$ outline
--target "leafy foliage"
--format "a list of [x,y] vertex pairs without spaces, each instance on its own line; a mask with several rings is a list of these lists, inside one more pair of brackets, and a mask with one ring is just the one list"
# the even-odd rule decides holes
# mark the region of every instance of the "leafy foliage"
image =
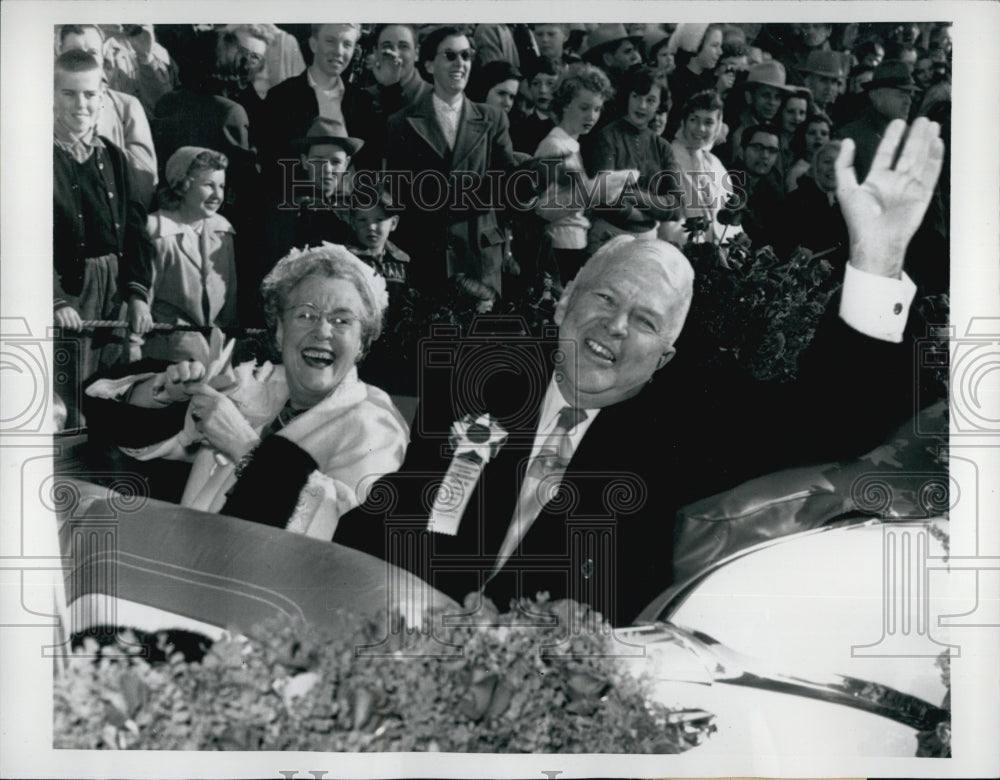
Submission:
[[[356,635],[331,637],[300,622],[277,621],[257,627],[249,637],[216,642],[200,662],[189,663],[177,652],[165,663],[152,666],[132,651],[94,659],[74,656],[55,684],[55,744],[60,748],[200,749],[369,751],[679,753],[715,731],[708,720],[695,728],[671,722],[669,709],[646,699],[651,684],[613,656],[608,626],[584,606],[567,601],[549,603],[543,599],[523,604],[536,619],[531,625],[517,612],[499,615],[489,603],[469,625],[438,627],[432,633],[407,631],[397,619],[359,620]],[[566,625],[595,627],[589,632],[566,632]]]
[[753,252],[746,234],[740,233],[720,247],[712,243],[689,241],[684,250],[695,270],[695,289],[688,325],[701,341],[700,348],[708,360],[736,363],[756,379],[786,382],[795,379],[799,356],[812,340],[817,326],[838,286],[833,279],[833,267],[826,259],[814,259],[810,250],[799,248],[783,263],[769,245]]

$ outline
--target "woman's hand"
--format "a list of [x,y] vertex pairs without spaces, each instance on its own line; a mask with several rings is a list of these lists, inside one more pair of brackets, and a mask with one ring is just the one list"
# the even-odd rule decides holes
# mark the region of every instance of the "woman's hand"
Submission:
[[151,390],[152,398],[162,404],[174,403],[189,400],[206,373],[206,368],[200,361],[189,360],[173,364],[154,378]]
[[190,407],[190,415],[198,431],[210,445],[230,458],[235,464],[254,447],[259,443],[260,438],[232,400],[207,384],[197,384],[193,389]]
[[149,408],[160,408],[175,403],[188,401],[197,385],[202,381],[206,373],[206,368],[200,361],[188,360],[170,365],[166,370],[134,386],[128,398],[128,404]]

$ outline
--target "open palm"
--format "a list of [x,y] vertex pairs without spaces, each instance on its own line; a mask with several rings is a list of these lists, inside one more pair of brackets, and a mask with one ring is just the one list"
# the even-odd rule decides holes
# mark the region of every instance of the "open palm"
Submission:
[[890,123],[880,143],[865,181],[859,185],[853,165],[855,148],[850,138],[843,142],[836,163],[837,195],[849,232],[851,244],[851,263],[860,269],[885,276],[899,277],[906,248],[924,217],[942,166],[944,146],[939,136],[939,125],[924,118],[917,118],[910,128],[898,160],[893,167],[893,159],[907,129],[905,121],[895,120]]

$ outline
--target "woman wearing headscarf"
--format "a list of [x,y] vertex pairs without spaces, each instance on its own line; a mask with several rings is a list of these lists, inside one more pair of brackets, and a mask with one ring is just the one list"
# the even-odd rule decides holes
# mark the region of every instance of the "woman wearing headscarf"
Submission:
[[676,68],[667,79],[673,106],[668,122],[666,138],[672,139],[680,123],[679,113],[686,101],[695,93],[714,88],[716,83],[715,69],[722,55],[722,45],[723,35],[721,25],[685,23],[677,25],[666,47],[675,56]]

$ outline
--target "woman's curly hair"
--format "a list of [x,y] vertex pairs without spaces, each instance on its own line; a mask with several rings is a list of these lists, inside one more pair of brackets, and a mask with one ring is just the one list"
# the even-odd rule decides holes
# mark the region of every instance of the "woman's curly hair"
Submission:
[[605,101],[610,100],[615,93],[608,76],[598,67],[585,63],[576,63],[565,70],[557,82],[551,104],[551,112],[557,121],[561,119],[565,109],[581,90],[589,90],[602,96]]
[[383,282],[379,291],[373,290],[370,277],[377,276],[362,261],[350,254],[345,247],[334,245],[318,247],[293,252],[278,262],[262,282],[260,290],[267,327],[272,336],[276,333],[290,293],[302,280],[311,276],[349,281],[356,289],[364,305],[364,311],[361,320],[361,349],[357,362],[361,362],[368,352],[373,342],[379,338],[383,329],[387,300]]

